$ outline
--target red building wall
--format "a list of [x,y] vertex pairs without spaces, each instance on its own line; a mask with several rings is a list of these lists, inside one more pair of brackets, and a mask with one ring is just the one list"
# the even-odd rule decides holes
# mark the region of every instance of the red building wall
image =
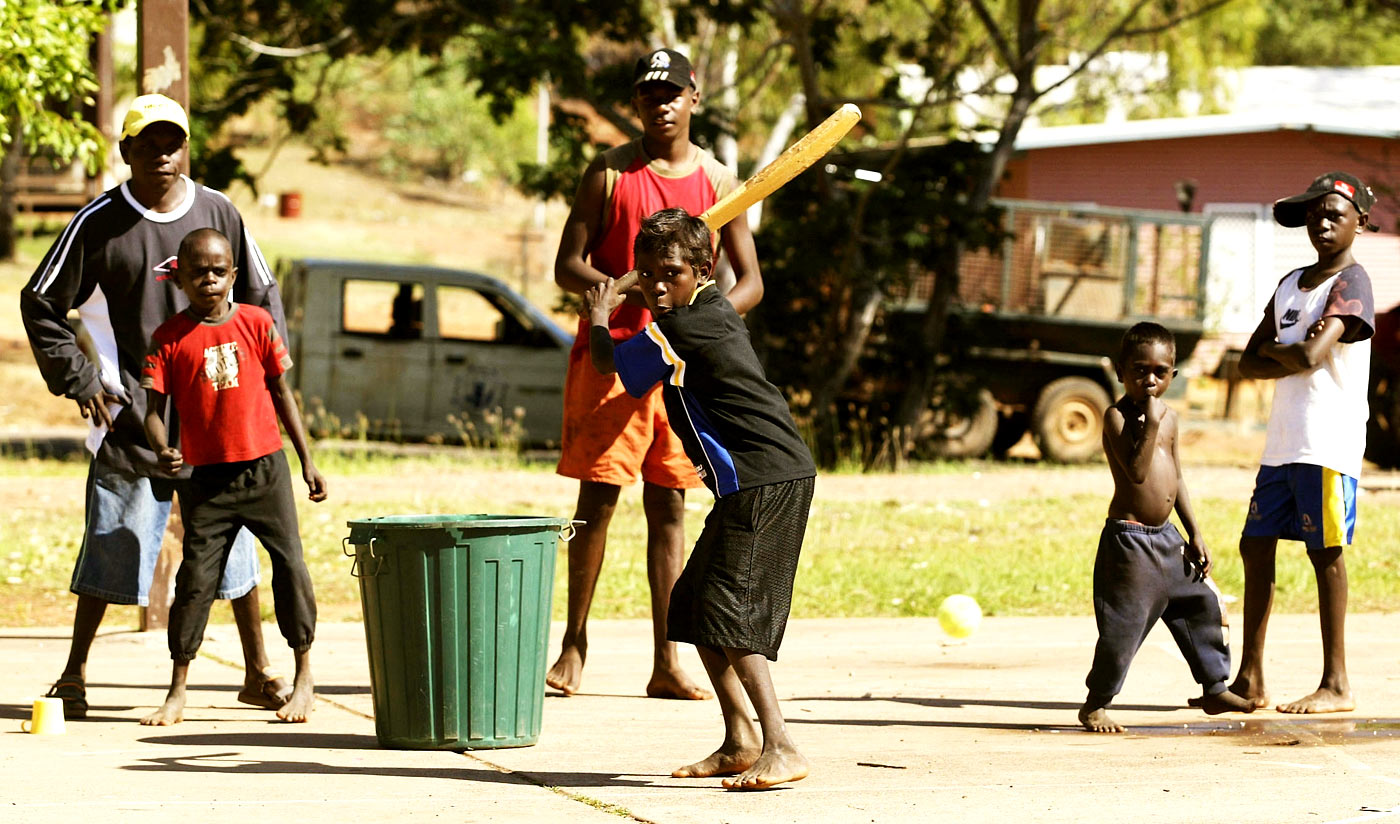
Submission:
[[[1378,312],[1400,303],[1400,140],[1295,131],[1272,132],[1099,144],[1022,151],[1011,161],[999,191],[1000,196],[1045,201],[1091,202],[1102,206],[1178,210],[1174,183],[1188,177],[1198,183],[1192,211],[1199,213],[1209,203],[1270,203],[1281,197],[1303,192],[1315,176],[1331,170],[1351,171],[1371,186],[1378,199],[1371,216],[1381,233],[1365,233],[1356,244],[1355,254],[1371,275]],[[1291,265],[1304,265],[1307,259],[1282,265],[1279,276]]]
[[1371,185],[1379,200],[1372,216],[1384,233],[1395,233],[1400,212],[1400,141],[1298,131],[1273,132],[1099,144],[1023,151],[1010,165],[1000,190],[1001,196],[1051,201],[1085,201],[1107,206],[1178,210],[1174,182],[1187,177],[1198,181],[1193,211],[1199,212],[1206,203],[1266,203],[1304,191],[1315,176],[1333,169],[1352,172]]

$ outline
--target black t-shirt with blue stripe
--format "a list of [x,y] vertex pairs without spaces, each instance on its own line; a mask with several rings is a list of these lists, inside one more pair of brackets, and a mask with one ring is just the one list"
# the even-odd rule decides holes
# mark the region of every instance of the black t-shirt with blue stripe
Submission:
[[715,287],[706,285],[697,292],[691,303],[662,316],[615,349],[614,364],[628,393],[640,398],[661,382],[670,426],[680,438],[702,481],[718,497],[754,487],[815,476],[815,467],[808,448],[799,435],[786,401],[779,389],[767,380],[741,317]]

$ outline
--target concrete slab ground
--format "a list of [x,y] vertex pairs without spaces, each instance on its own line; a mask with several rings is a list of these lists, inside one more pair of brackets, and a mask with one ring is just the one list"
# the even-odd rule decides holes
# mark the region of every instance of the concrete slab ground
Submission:
[[[990,618],[968,643],[948,643],[933,620],[793,620],[774,676],[793,736],[812,762],[812,776],[787,788],[763,793],[726,793],[716,780],[672,780],[669,770],[710,753],[722,734],[716,702],[674,702],[641,698],[650,664],[650,626],[644,621],[593,622],[581,695],[546,698],[543,734],[535,747],[465,753],[379,749],[375,739],[363,629],[359,624],[321,625],[314,654],[320,701],[309,725],[274,724],[272,713],[236,703],[240,654],[233,626],[215,626],[192,672],[191,702],[183,725],[145,729],[135,721],[163,698],[169,667],[163,634],[107,633],[98,638],[89,664],[91,715],[61,736],[23,735],[18,723],[63,665],[68,629],[0,629],[0,822],[63,824],[76,820],[237,822],[268,817],[305,822],[463,821],[833,822],[957,821],[962,822],[1350,822],[1400,820],[1400,615],[1360,615],[1349,618],[1352,677],[1361,709],[1354,713],[1300,718],[1271,712],[1209,718],[1184,705],[1198,691],[1166,631],[1157,629],[1143,646],[1114,714],[1130,731],[1119,736],[1085,734],[1074,723],[1095,636],[1093,618]],[[1276,616],[1270,628],[1268,671],[1273,698],[1286,701],[1312,691],[1321,665],[1316,620],[1310,616]],[[266,639],[276,651],[280,636],[271,624]],[[687,653],[694,676],[703,676],[697,657]],[[291,657],[279,649],[278,664],[289,671]]]

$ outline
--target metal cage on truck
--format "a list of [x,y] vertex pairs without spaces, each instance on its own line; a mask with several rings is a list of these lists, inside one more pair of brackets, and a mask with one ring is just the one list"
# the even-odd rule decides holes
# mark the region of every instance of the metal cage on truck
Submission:
[[[977,396],[960,404],[935,404],[928,429],[927,450],[944,457],[973,457],[1009,448],[1029,430],[1045,458],[1060,461],[1085,460],[1099,453],[1103,414],[1117,388],[1113,363],[1122,333],[1137,321],[1157,321],[1176,334],[1178,364],[1188,359],[1203,334],[1211,217],[1185,213],[1002,199],[993,202],[1002,210],[1006,239],[995,248],[966,252],[961,259],[959,288],[949,316],[944,348],[954,385],[971,387]],[[932,273],[917,280],[895,309],[912,318],[924,310],[934,282]]]

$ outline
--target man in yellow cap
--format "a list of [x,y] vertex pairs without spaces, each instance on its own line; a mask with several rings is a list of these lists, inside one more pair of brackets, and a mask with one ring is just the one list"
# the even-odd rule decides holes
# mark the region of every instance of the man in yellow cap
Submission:
[[[146,605],[176,481],[162,471],[144,436],[145,394],[139,385],[143,361],[156,327],[188,304],[174,275],[180,241],[195,228],[216,228],[229,239],[238,273],[233,299],[268,309],[285,340],[285,322],[279,294],[270,270],[233,204],[224,194],[196,183],[180,172],[188,147],[189,125],[185,110],[171,98],[156,94],[137,97],[124,119],[120,142],[121,158],[130,166],[131,178],[84,206],[61,233],[21,293],[21,314],[36,360],[50,391],[74,400],[91,425],[87,445],[92,455],[87,484],[84,535],[69,588],[78,596],[69,660],[49,694],[62,699],[68,719],[86,715],[85,668],[90,647],[109,603]],[[220,584],[219,597],[231,599],[245,654],[246,678],[238,700],[261,707],[280,708],[292,691],[284,680],[270,673],[261,631],[256,547],[246,530],[239,535]],[[67,317],[75,309],[96,350],[85,354]]]

